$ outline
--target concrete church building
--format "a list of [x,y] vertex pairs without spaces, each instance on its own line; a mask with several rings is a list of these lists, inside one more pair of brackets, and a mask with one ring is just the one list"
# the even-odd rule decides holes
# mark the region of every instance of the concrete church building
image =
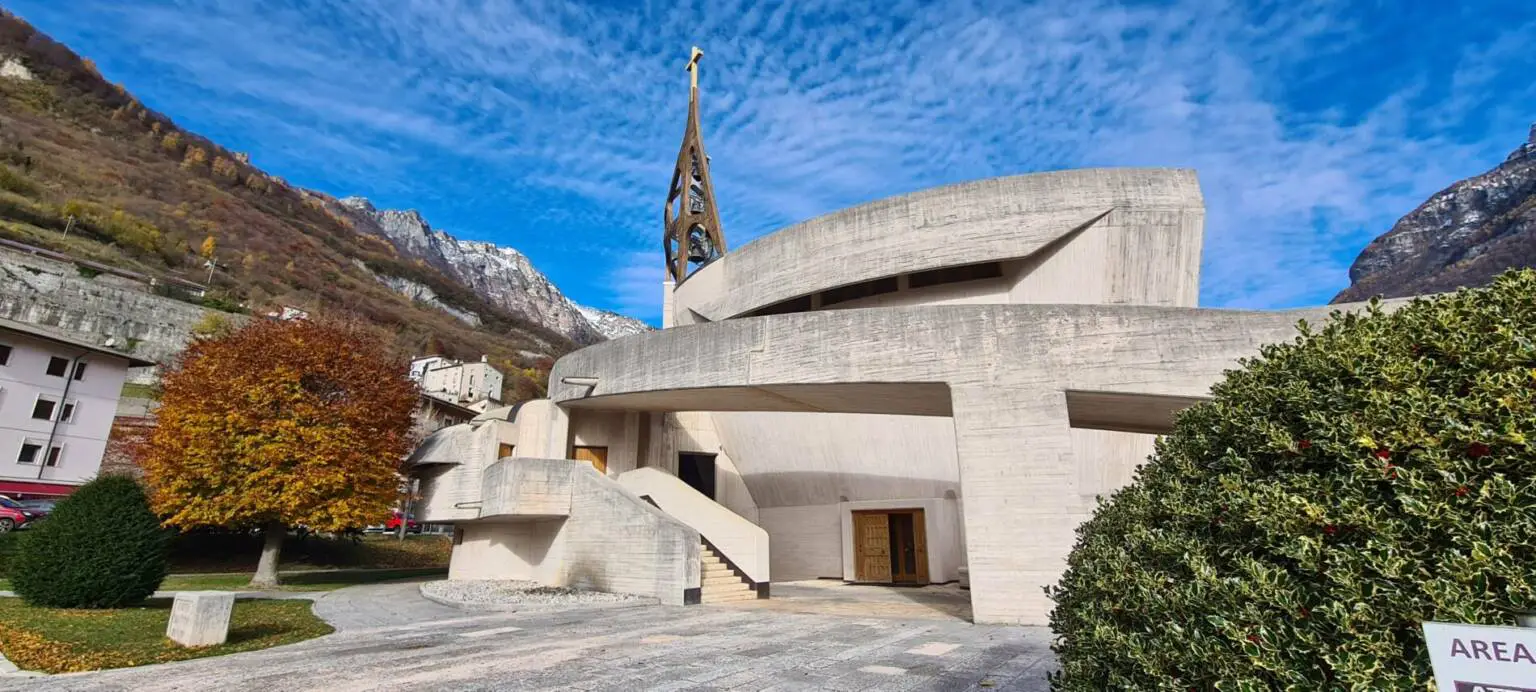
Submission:
[[770,583],[825,578],[865,583],[943,583],[968,577],[975,621],[1047,625],[1051,603],[1042,590],[1061,574],[1079,526],[1102,496],[1127,483],[1179,410],[1203,398],[1225,370],[1266,343],[1293,339],[1297,319],[1325,319],[1330,308],[1270,312],[1200,309],[1197,305],[1204,210],[1194,171],[1155,169],[1069,170],[956,184],[866,204],[791,226],[727,253],[698,128],[696,80],[685,139],[668,202],[664,330],[608,341],[567,355],[554,365],[548,399],[489,411],[472,422],[439,431],[412,456],[423,491],[422,519],[456,523],[451,579],[524,579],[649,595],[673,604],[770,597]]

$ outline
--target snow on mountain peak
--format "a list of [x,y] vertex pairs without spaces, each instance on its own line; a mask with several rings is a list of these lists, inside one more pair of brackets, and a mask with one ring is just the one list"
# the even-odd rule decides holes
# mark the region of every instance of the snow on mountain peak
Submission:
[[417,210],[378,210],[367,198],[347,197],[337,201],[342,211],[353,218],[357,230],[386,238],[403,255],[433,265],[491,303],[562,334],[580,344],[589,344],[651,329],[646,323],[614,313],[578,305],[568,298],[517,249],[483,241],[459,240],[444,231],[433,229]]

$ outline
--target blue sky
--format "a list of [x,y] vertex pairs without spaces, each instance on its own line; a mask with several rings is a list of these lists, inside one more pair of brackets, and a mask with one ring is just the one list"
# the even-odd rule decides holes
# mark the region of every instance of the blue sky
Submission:
[[794,222],[861,202],[966,179],[1084,166],[1171,166],[1197,169],[1208,206],[1201,302],[1206,306],[1277,307],[1323,303],[1347,284],[1347,267],[1363,246],[1429,195],[1456,180],[1491,168],[1522,141],[1536,115],[1536,4],[1527,0],[1231,3],[1211,0],[1123,3],[1088,0],[942,3],[733,0],[596,4],[509,0],[5,0],[8,8],[96,62],[103,73],[185,127],[252,156],[254,163],[294,183],[338,195],[362,194],[384,208],[417,208],[436,226],[459,236],[517,247],[577,301],[654,320],[660,311],[660,209],[685,120],[687,49],[704,47],[703,118],[727,239],[734,246]]

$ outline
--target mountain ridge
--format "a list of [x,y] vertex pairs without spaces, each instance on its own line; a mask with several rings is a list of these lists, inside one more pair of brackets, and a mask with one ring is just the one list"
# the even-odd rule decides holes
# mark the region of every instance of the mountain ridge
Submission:
[[[90,61],[0,8],[0,237],[139,273],[210,285],[206,295],[175,297],[207,307],[260,314],[286,304],[318,315],[353,316],[374,324],[402,357],[434,353],[467,360],[487,355],[508,373],[539,369],[600,332],[573,304],[561,308],[578,340],[539,322],[536,314],[483,296],[451,261],[428,263],[372,229],[357,214],[328,202],[330,196],[292,185],[252,164],[250,157],[185,129],[102,76]],[[454,240],[459,255],[507,253]],[[538,388],[509,376],[508,389],[529,392]],[[530,266],[527,281],[548,280]],[[411,214],[393,214],[405,225]]]
[[1499,273],[1512,268],[1536,266],[1536,124],[1532,125],[1528,139],[1492,170],[1454,183],[1433,195],[1365,247],[1350,267],[1351,285],[1334,297],[1333,303],[1361,301],[1378,294],[1389,298],[1451,291],[1459,287],[1484,285]]
[[352,219],[356,230],[386,239],[400,252],[439,268],[490,302],[545,325],[583,345],[651,329],[644,322],[613,312],[578,304],[571,300],[519,250],[489,242],[460,239],[443,230],[435,228],[415,209],[380,209],[364,196],[325,199]]

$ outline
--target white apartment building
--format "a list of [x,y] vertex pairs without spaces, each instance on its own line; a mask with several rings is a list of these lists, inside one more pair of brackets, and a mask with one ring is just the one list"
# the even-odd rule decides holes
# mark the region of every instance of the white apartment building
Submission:
[[488,357],[483,356],[480,362],[466,363],[437,356],[430,356],[413,360],[410,369],[410,378],[418,383],[423,393],[455,403],[467,404],[484,400],[500,401],[504,378],[502,373],[488,363]]
[[55,334],[39,326],[0,319],[0,493],[13,498],[56,497],[69,494],[74,488],[95,476],[100,467],[128,369],[155,364],[114,350]]

